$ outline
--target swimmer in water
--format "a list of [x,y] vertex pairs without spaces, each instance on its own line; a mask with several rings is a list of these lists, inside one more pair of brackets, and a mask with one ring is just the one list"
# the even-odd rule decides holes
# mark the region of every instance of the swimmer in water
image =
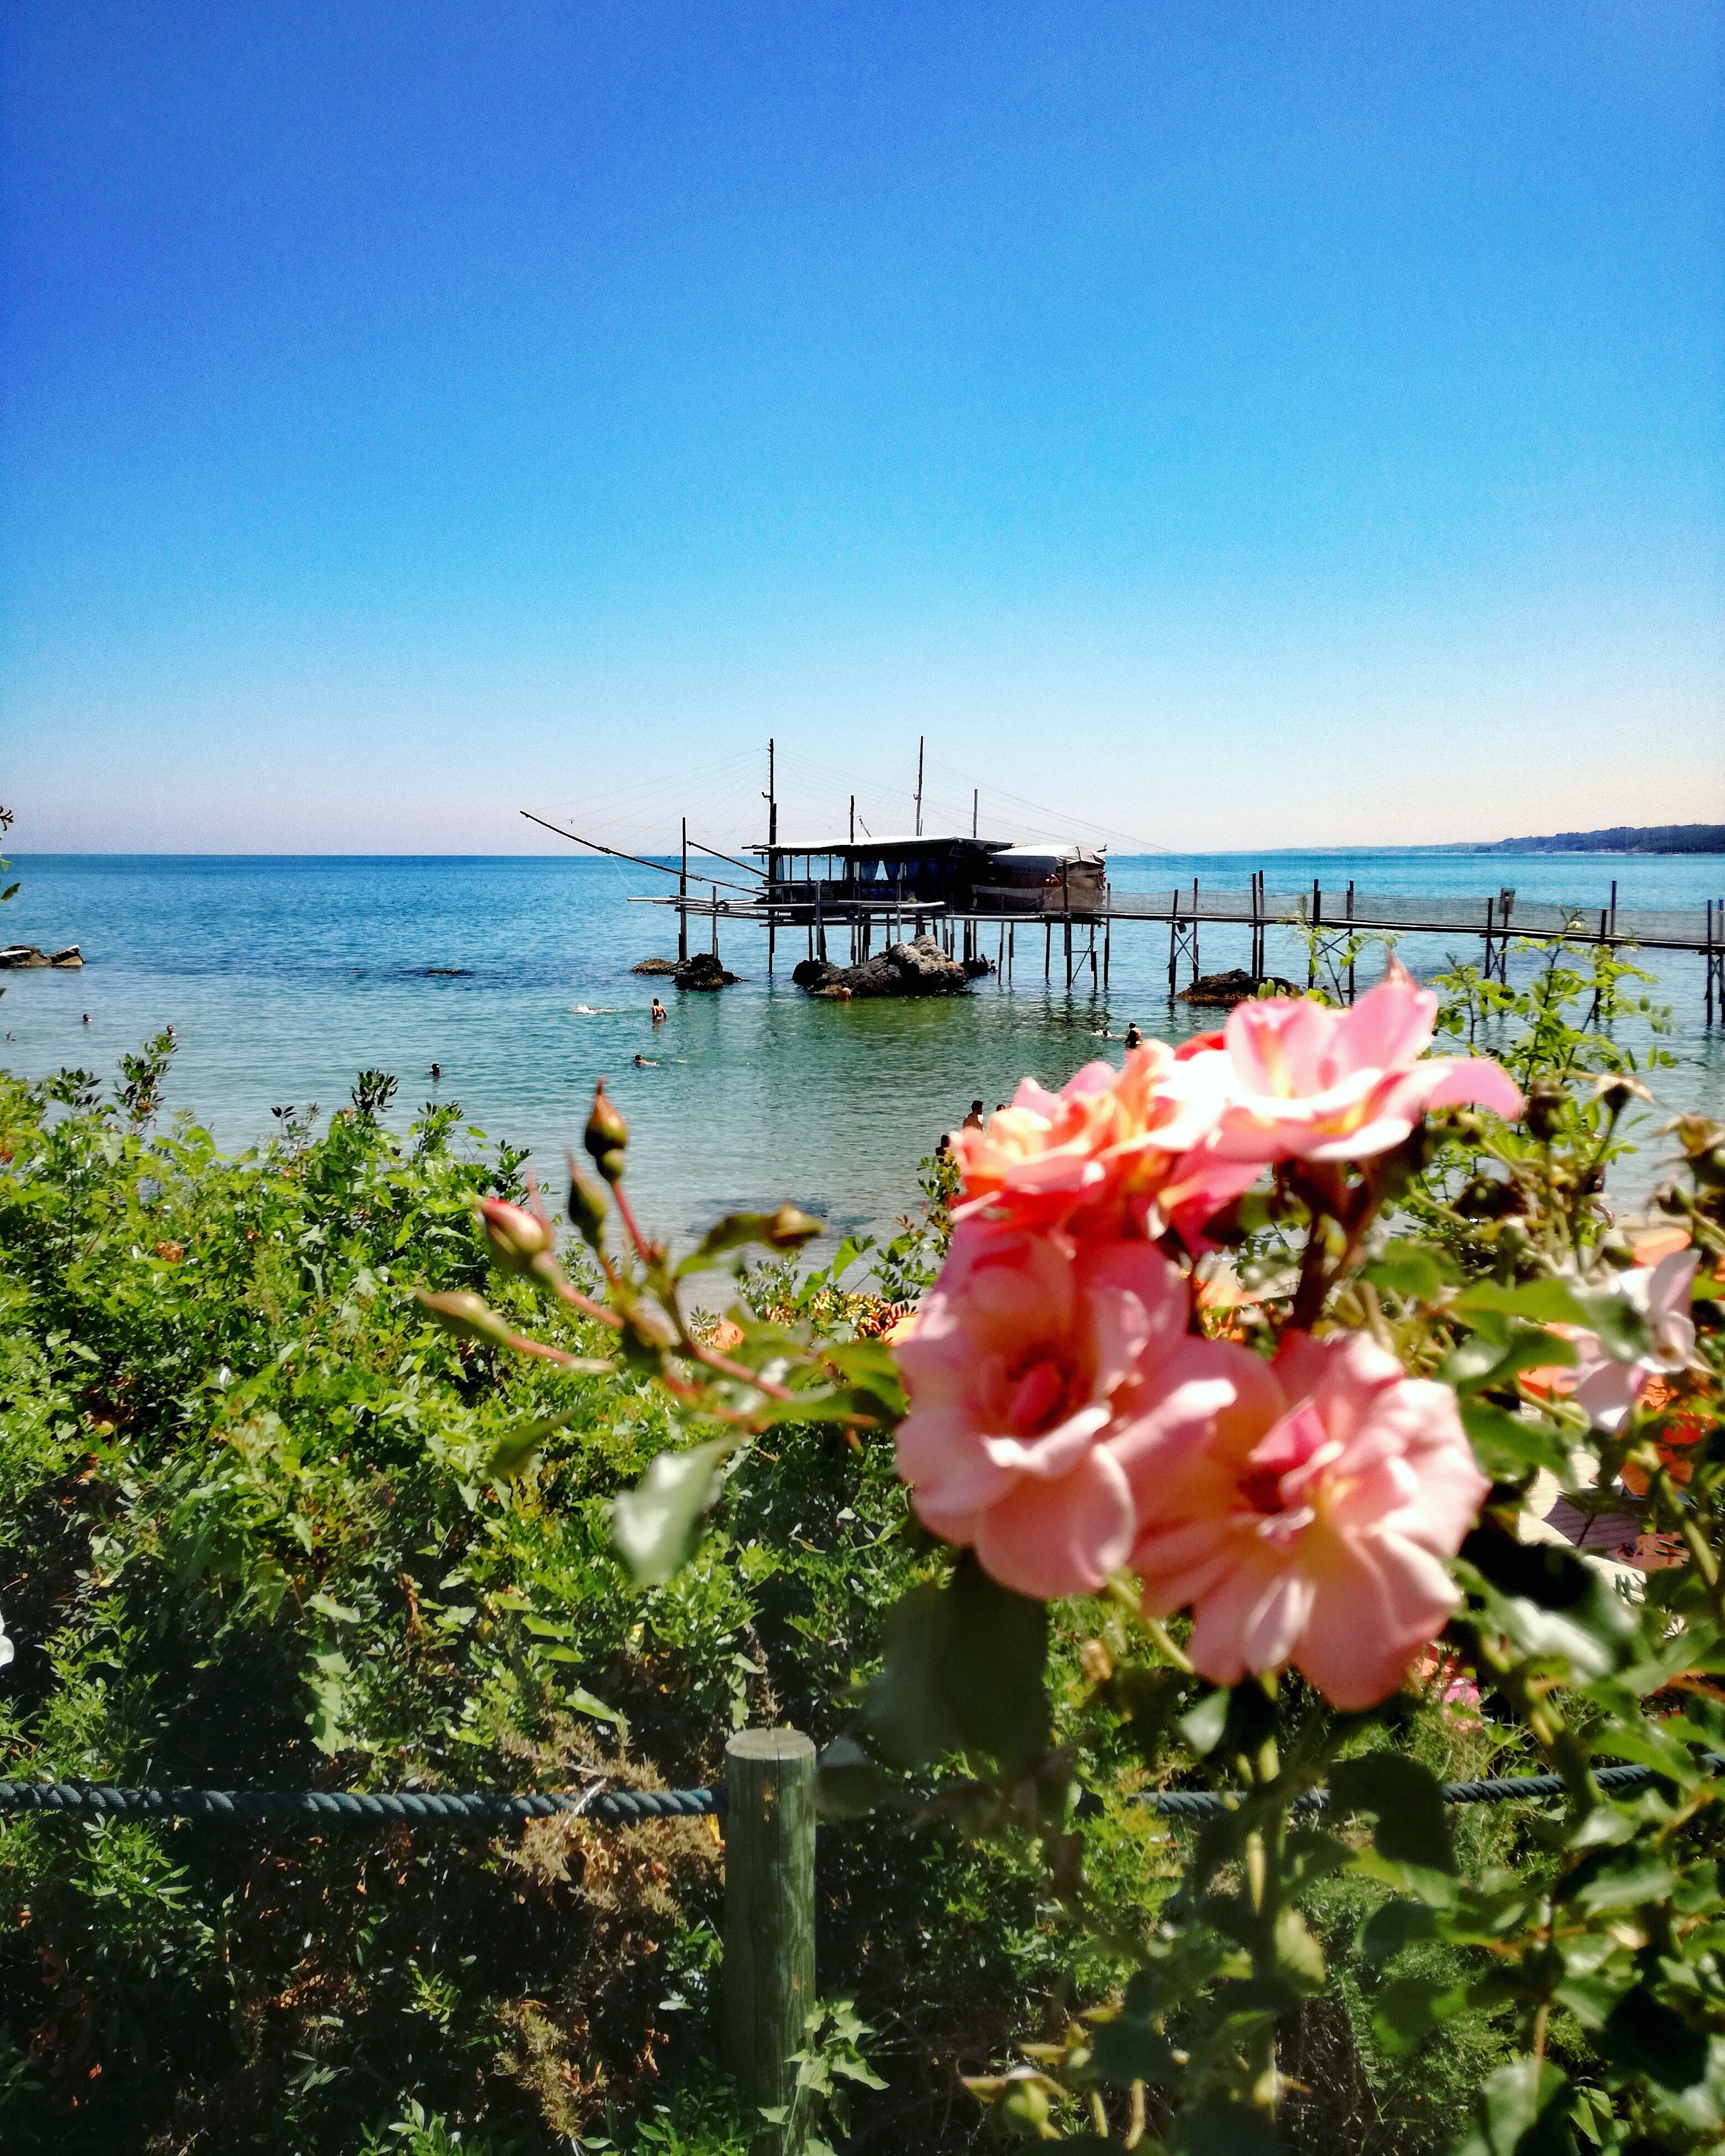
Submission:
[[652,1023],[655,1026],[665,1021],[668,1016],[668,1012],[656,996],[652,1002],[650,1015]]
[[434,1081],[440,1080],[441,1075],[441,1069],[440,1063],[434,1061],[430,1067],[429,1074]]
[[962,1127],[965,1129],[982,1129],[983,1126],[983,1102],[981,1098],[973,1099],[968,1115],[965,1117]]
[[1125,1038],[1125,1048],[1129,1052],[1142,1045],[1142,1036],[1136,1022],[1129,1022]]
[[91,1022],[89,1013],[84,1014],[82,1021],[84,1024],[87,1025]]
[[634,1058],[634,1062],[636,1067],[658,1067],[656,1060],[646,1058],[638,1052]]

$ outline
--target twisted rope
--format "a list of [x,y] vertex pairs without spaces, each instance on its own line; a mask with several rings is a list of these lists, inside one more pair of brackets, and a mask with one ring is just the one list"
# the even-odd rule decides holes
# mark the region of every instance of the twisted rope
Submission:
[[[1557,1774],[1541,1774],[1449,1783],[1440,1785],[1444,1801],[1459,1804],[1549,1798],[1565,1794],[1568,1784]],[[1163,1791],[1142,1793],[1135,1799],[1165,1817],[1214,1817],[1235,1806],[1233,1799],[1216,1792]],[[1594,1768],[1592,1779],[1603,1789],[1635,1787],[1655,1778],[1656,1770],[1641,1765],[1618,1765]],[[1321,1788],[1301,1793],[1290,1808],[1296,1812],[1326,1811],[1332,1807],[1329,1790]],[[1702,1762],[1715,1774],[1725,1767],[1725,1755],[1707,1753]]]
[[[31,1812],[102,1817],[168,1817],[240,1824],[357,1821],[430,1825],[496,1830],[567,1813],[614,1828],[666,1819],[724,1815],[725,1789],[505,1794],[449,1792],[343,1792],[207,1789],[180,1787],[129,1788],[80,1783],[0,1781],[0,1815]],[[1567,1785],[1557,1774],[1542,1774],[1443,1784],[1443,1800],[1455,1804],[1538,1799],[1563,1795]],[[1233,1808],[1235,1799],[1210,1790],[1142,1792],[1135,1799],[1164,1817],[1208,1819]],[[1636,1764],[1595,1768],[1593,1779],[1604,1789],[1635,1787],[1654,1779],[1656,1770]],[[1329,1790],[1317,1788],[1296,1797],[1291,1809],[1301,1813],[1328,1810]],[[1725,1755],[1708,1753],[1703,1762],[1715,1774],[1725,1768]]]
[[721,1815],[725,1807],[724,1789],[626,1790],[515,1795],[445,1792],[342,1792],[207,1789],[180,1787],[126,1788],[86,1784],[0,1781],[0,1814],[29,1812],[116,1817],[170,1817],[240,1824],[367,1821],[497,1829],[570,1813],[607,1826],[626,1826],[655,1820]]

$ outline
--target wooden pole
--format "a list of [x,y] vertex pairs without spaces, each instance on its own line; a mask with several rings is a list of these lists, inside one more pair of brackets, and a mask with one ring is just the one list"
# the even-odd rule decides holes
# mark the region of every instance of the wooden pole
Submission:
[[[1350,1006],[1354,1003],[1356,993],[1355,982],[1355,962],[1350,948],[1348,988],[1348,999]],[[1351,925],[1354,914],[1354,883],[1351,879],[1348,886],[1346,906],[1348,921]],[[1353,940],[1350,933],[1350,947]]]
[[[810,1738],[790,1728],[745,1730],[727,1742],[723,1987],[726,2060],[749,2107],[788,2105],[793,2101],[797,2070],[787,2062],[804,2044],[806,2016],[815,2008],[814,1906],[816,1753]],[[754,2143],[761,2156],[798,2156],[803,2145],[804,2128],[793,2118],[783,2128],[765,2128]]]
[[924,760],[924,737],[919,736],[919,747],[915,820],[915,834],[919,839],[922,834],[923,767]]
[[688,886],[688,855],[687,822],[686,816],[682,819],[682,841],[681,867],[679,883],[679,940],[678,956],[680,963],[685,963],[688,957],[688,925],[687,906]]
[[776,935],[772,910],[772,886],[777,875],[776,741],[769,737],[769,783],[767,796],[768,806],[768,975],[773,972]]
[[712,912],[711,918],[711,954],[716,960],[720,954],[719,937],[717,887],[716,884],[711,888]]
[[1111,944],[1111,903],[1104,917],[1104,934],[1102,973],[1102,985],[1106,994],[1109,983],[1110,961]]
[[[1321,896],[1318,880],[1315,878],[1313,883],[1311,926],[1315,932],[1321,921]],[[1315,940],[1310,952],[1308,965],[1308,990],[1316,986],[1317,971],[1317,948]]]
[[1051,918],[1045,920],[1045,978],[1047,983],[1051,978]]

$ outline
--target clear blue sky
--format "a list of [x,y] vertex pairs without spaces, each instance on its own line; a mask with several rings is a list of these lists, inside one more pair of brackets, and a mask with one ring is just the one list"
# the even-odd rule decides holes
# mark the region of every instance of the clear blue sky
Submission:
[[18,809],[18,849],[495,851],[541,845],[516,808],[578,816],[629,843],[666,839],[685,801],[721,837],[755,829],[756,750],[778,735],[792,821],[825,823],[854,783],[901,798],[924,731],[950,815],[976,783],[1093,824],[1173,848],[1439,840],[1602,823],[1725,818],[1725,13],[1697,4],[1234,4],[596,5],[496,0],[131,5],[15,0],[5,11],[0,794]]

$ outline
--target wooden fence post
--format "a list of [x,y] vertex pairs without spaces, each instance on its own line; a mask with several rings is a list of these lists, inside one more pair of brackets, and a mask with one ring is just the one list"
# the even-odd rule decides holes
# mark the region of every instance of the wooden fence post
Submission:
[[[726,1779],[724,1998],[726,2059],[750,2107],[790,2104],[796,2071],[785,2061],[804,2045],[804,2019],[816,2005],[814,1957],[815,1748],[809,1736],[789,1728],[746,1730],[730,1738],[726,1747]],[[763,2124],[756,2149],[781,2156],[801,2156],[801,2128],[774,2129]]]

